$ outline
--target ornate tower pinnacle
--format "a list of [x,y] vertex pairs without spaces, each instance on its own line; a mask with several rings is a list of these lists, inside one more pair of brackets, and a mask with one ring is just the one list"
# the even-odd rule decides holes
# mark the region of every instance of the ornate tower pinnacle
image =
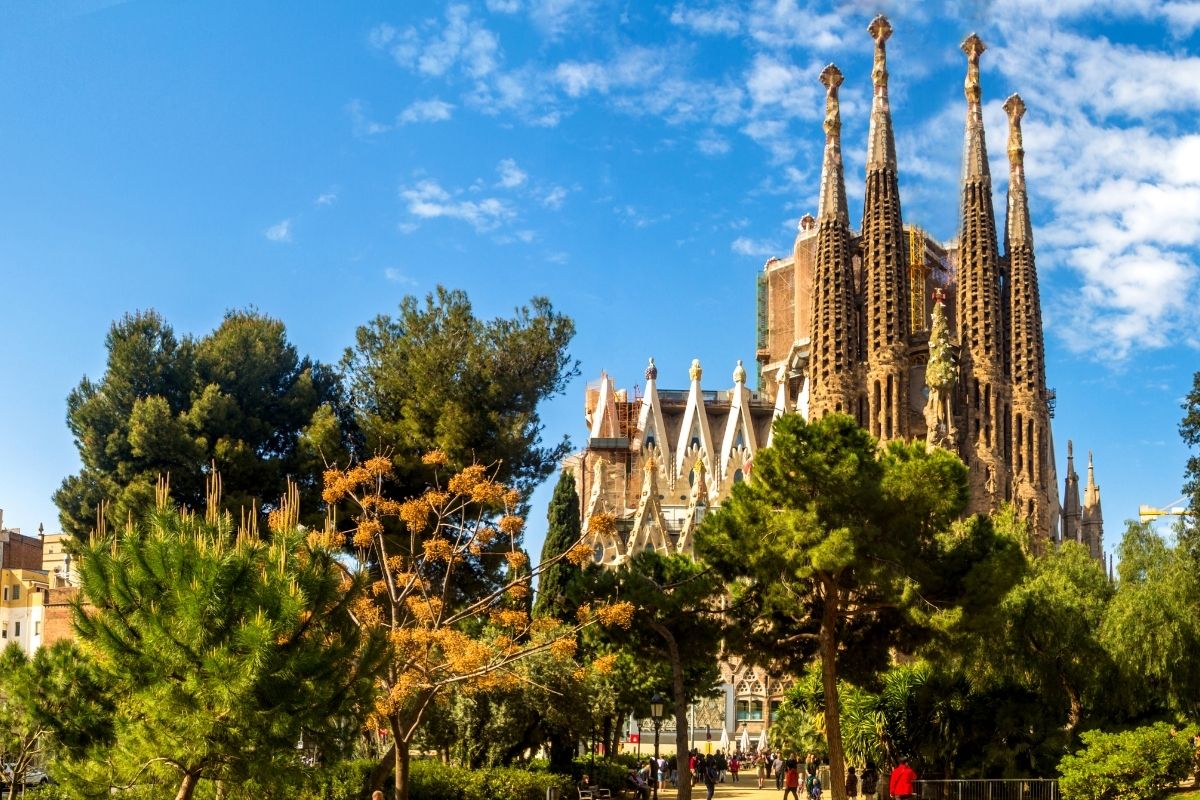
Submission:
[[853,414],[857,395],[855,374],[858,358],[858,343],[855,292],[850,247],[850,236],[840,138],[841,125],[838,92],[844,76],[832,63],[821,72],[820,79],[827,89],[824,129],[826,135],[812,283],[812,322],[809,365],[810,391],[809,412],[813,418],[837,411]]
[[892,130],[888,94],[888,77],[885,42],[890,38],[893,29],[886,17],[880,15],[875,18],[867,29],[875,41],[874,63],[872,74],[874,90],[868,147],[867,162],[867,170],[883,167],[896,168],[894,137]]
[[1009,123],[1008,147],[1009,179],[1005,228],[1005,247],[1009,263],[1006,298],[1008,376],[1012,395],[1011,427],[1008,444],[1015,505],[1037,530],[1049,530],[1052,513],[1050,495],[1055,490],[1049,464],[1050,421],[1045,392],[1045,365],[1040,298],[1025,178],[1021,120],[1027,108],[1019,95],[1013,94],[1003,104]]
[[866,338],[863,347],[867,363],[866,386],[866,428],[881,441],[907,436],[910,428],[907,406],[909,375],[907,350],[909,327],[909,292],[904,255],[904,237],[898,187],[894,137],[890,114],[885,44],[893,29],[885,16],[877,16],[867,28],[875,42],[873,77],[874,87],[867,152],[864,204],[861,232],[863,312]]
[[981,55],[986,49],[985,43],[973,32],[962,44],[961,48],[967,56],[968,62],[967,73],[964,84],[964,90],[967,101],[967,132],[964,153],[964,179],[990,175],[987,158],[983,126],[979,61]]
[[818,210],[818,221],[834,215],[848,222],[848,217],[842,160],[840,136],[841,126],[838,90],[844,79],[843,75],[836,65],[830,64],[820,73],[820,80],[826,87],[826,112],[823,124],[826,138],[821,183],[821,191]]
[[1003,105],[1009,121],[1008,153],[1010,173],[1008,218],[1006,224],[1006,243],[1010,251],[1013,243],[1023,243],[1032,239],[1027,200],[1024,165],[1024,153],[1021,120],[1026,111],[1026,106],[1019,94],[1012,94]]
[[971,34],[961,45],[969,63],[964,86],[967,100],[961,206],[957,321],[959,329],[960,357],[963,368],[959,407],[964,409],[963,457],[971,467],[971,512],[985,512],[1010,496],[1009,471],[1005,459],[1011,427],[1011,395],[1007,378],[1004,326],[1006,314],[1002,303],[1000,263],[982,115],[979,58],[986,48],[977,35]]
[[1095,483],[1092,453],[1088,452],[1088,464],[1087,479],[1081,516],[1081,537],[1093,558],[1104,563],[1103,542],[1103,521],[1099,486]]

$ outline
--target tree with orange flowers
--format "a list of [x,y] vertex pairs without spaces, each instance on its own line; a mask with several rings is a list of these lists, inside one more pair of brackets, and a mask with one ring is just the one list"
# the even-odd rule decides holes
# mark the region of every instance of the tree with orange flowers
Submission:
[[525,520],[517,513],[523,494],[495,480],[497,469],[474,464],[442,478],[449,458],[441,451],[432,451],[422,458],[434,477],[422,494],[402,501],[390,498],[389,490],[394,468],[392,459],[380,455],[348,469],[326,470],[324,500],[331,506],[348,504],[354,513],[353,525],[347,532],[361,569],[370,572],[370,590],[353,608],[354,617],[363,628],[385,633],[391,658],[379,677],[375,709],[377,723],[391,733],[392,748],[371,777],[373,788],[380,788],[388,771],[394,776],[394,800],[407,800],[410,746],[427,710],[444,690],[478,692],[515,685],[524,679],[520,662],[537,653],[547,653],[567,660],[575,655],[577,632],[594,623],[628,627],[633,606],[622,602],[578,607],[574,619],[532,618],[527,609],[532,580],[549,566],[566,562],[579,566],[591,561],[590,548],[580,540],[559,555],[532,566],[520,542]]

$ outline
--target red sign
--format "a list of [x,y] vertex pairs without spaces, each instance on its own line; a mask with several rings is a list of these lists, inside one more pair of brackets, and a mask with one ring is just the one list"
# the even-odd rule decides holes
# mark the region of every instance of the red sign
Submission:
[[632,732],[628,734],[630,744],[631,743],[640,743],[640,733],[634,733]]

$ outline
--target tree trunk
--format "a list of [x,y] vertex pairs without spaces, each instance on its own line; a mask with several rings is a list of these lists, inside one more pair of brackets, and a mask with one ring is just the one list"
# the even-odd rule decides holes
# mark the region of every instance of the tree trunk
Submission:
[[687,696],[684,684],[682,660],[678,644],[672,633],[664,626],[656,624],[653,627],[666,642],[672,669],[672,691],[674,702],[674,711],[676,723],[676,757],[678,774],[677,785],[677,800],[691,800],[692,781],[688,764],[688,751],[681,748],[681,743],[688,742],[687,705]]
[[373,791],[377,789],[382,790],[386,777],[394,771],[395,747],[393,739],[393,746],[382,758],[371,771],[363,788],[362,795],[363,800],[369,800]]
[[839,611],[839,593],[831,580],[825,583],[825,600],[819,635],[827,744],[829,752],[830,788],[832,800],[847,800],[845,785],[845,767],[840,724],[840,702],[837,684],[837,643],[836,634]]
[[409,800],[410,749],[410,742],[406,739],[401,737],[398,723],[393,721],[393,731],[395,735],[394,786],[394,800]]
[[175,800],[191,800],[200,779],[200,770],[193,770],[184,773],[183,779],[177,792]]

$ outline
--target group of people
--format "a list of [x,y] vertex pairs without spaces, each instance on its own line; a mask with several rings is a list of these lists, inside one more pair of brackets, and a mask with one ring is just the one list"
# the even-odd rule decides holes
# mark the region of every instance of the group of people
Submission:
[[[802,763],[794,753],[785,758],[782,752],[761,752],[746,755],[740,751],[727,755],[721,751],[703,756],[697,749],[688,753],[688,766],[693,786],[703,783],[707,791],[706,800],[713,800],[716,785],[724,782],[727,771],[732,782],[739,782],[739,776],[744,767],[753,766],[757,776],[758,788],[762,789],[773,775],[776,790],[783,790],[782,800],[820,800],[829,781],[828,762],[820,760],[810,752]],[[678,762],[674,756],[649,759],[628,772],[627,788],[642,800],[648,800],[655,786],[677,786]],[[879,790],[879,774],[869,759],[860,774],[852,764],[846,770],[846,791],[848,797],[876,798]],[[914,798],[917,774],[903,757],[889,775],[888,791],[889,797],[907,800]],[[589,776],[584,775],[579,788],[591,788]]]

